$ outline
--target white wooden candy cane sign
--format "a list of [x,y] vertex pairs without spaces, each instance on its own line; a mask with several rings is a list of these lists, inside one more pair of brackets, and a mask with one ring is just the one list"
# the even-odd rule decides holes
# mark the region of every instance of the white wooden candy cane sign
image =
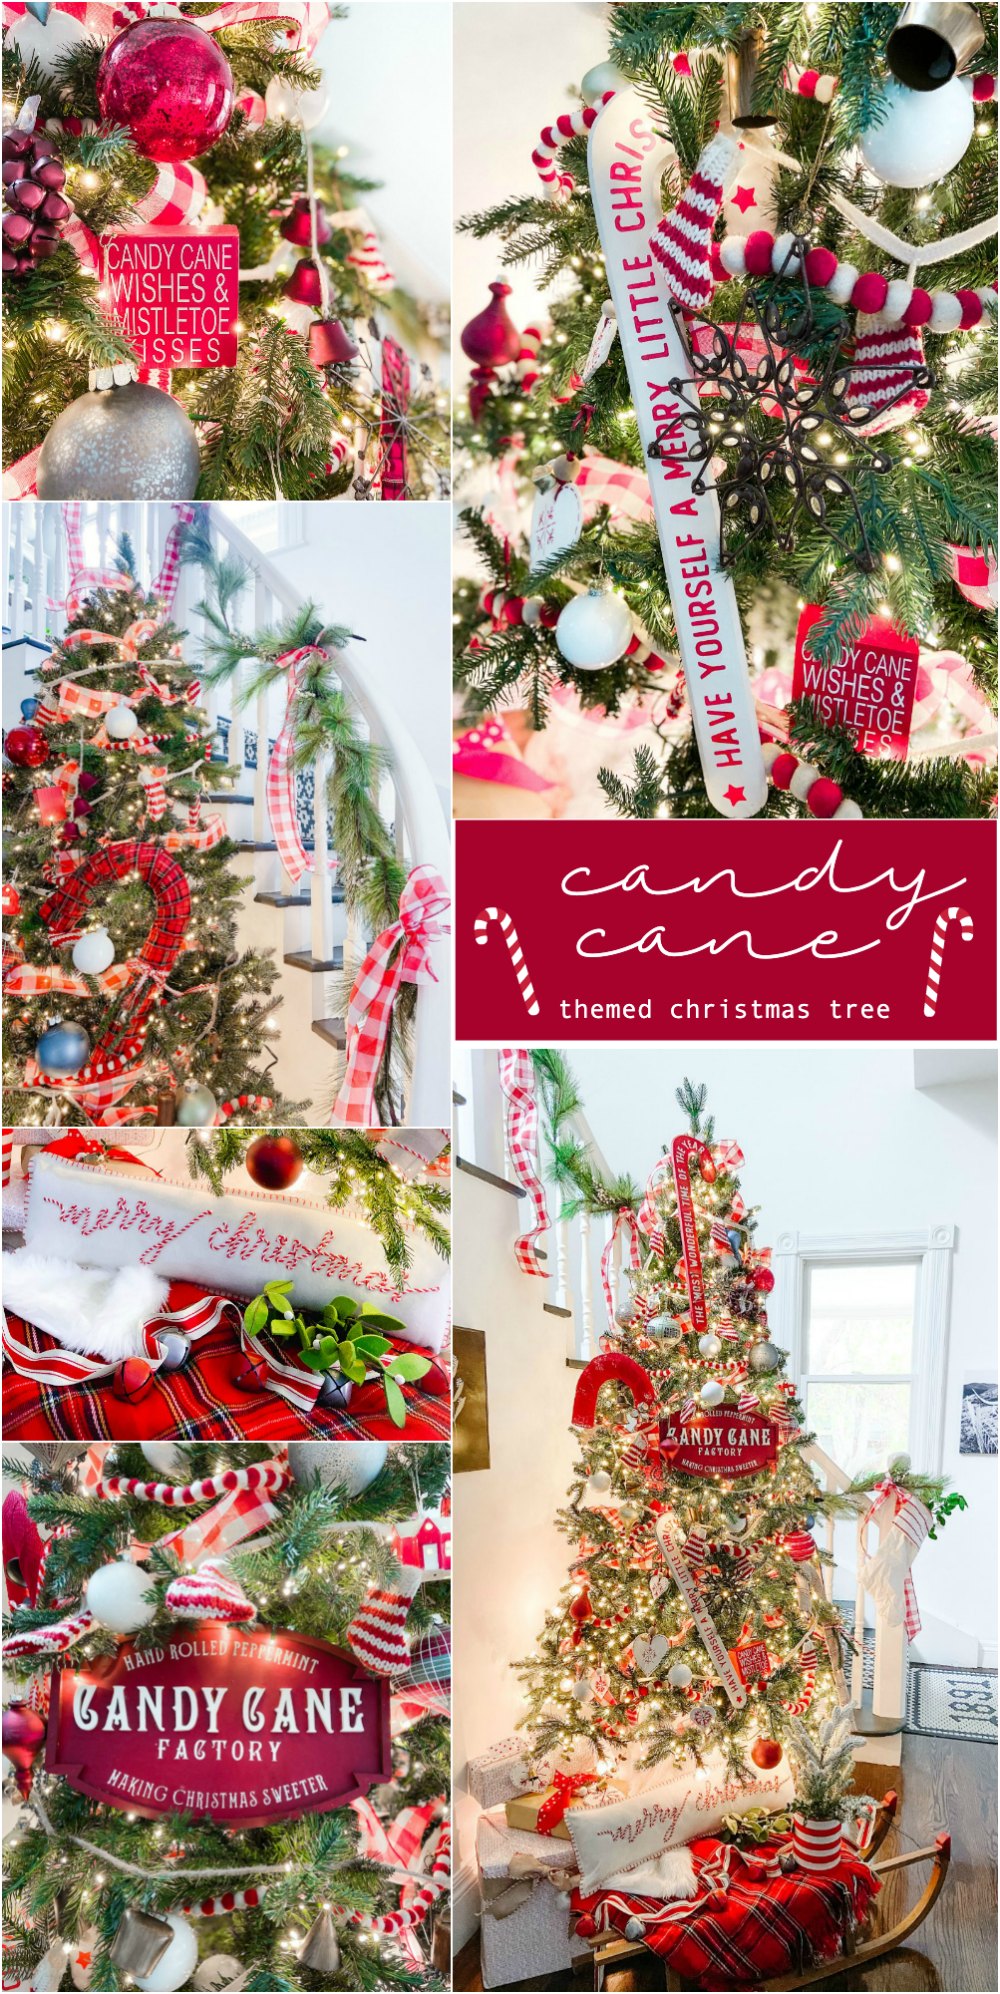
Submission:
[[656,1535],[668,1567],[694,1619],[699,1635],[718,1674],[733,1708],[741,1708],[747,1703],[747,1693],[729,1653],[705,1605],[682,1551],[677,1527],[671,1515],[667,1513],[660,1516],[656,1523]]
[[[661,218],[660,182],[672,148],[652,130],[638,93],[629,86],[607,100],[591,130],[587,149],[590,187],[649,478],[662,555],[707,792],[713,807],[724,816],[743,818],[755,815],[766,801],[767,785],[736,597],[731,579],[720,567],[720,515],[715,491],[697,494],[692,487],[700,466],[690,466],[684,409],[669,382],[693,378],[681,332],[673,319],[667,273],[649,252],[649,238]],[[652,445],[659,445],[660,455],[648,456]]]

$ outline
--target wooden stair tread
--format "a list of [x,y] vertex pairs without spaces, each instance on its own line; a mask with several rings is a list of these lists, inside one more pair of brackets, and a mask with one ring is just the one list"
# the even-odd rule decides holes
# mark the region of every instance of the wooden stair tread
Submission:
[[346,1029],[344,1020],[339,1018],[313,1019],[311,1028],[314,1033],[339,1050],[346,1050]]
[[234,791],[208,792],[207,801],[218,804],[228,804],[233,803],[247,805],[252,805],[254,801],[253,795]]
[[558,1305],[547,1303],[542,1303],[543,1311],[565,1319],[572,1319],[572,1310]]
[[296,951],[284,954],[283,959],[285,965],[312,973],[339,971],[343,969],[343,947],[338,945],[334,949],[333,957],[329,960],[317,960],[309,950]]
[[[281,909],[296,906],[308,907],[311,903],[311,895],[309,891],[291,894],[268,890],[255,893],[254,898],[257,903],[269,905]],[[344,899],[343,888],[332,887],[330,896],[333,904],[342,906]]]

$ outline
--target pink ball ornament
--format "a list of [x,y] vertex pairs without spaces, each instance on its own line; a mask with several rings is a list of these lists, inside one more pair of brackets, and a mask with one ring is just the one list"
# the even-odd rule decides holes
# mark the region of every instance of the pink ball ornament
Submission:
[[521,348],[521,336],[511,320],[504,300],[511,295],[511,286],[502,282],[493,282],[490,287],[493,302],[467,323],[461,334],[461,346],[464,353],[477,365],[494,367],[516,360]]
[[185,19],[142,19],[125,28],[107,47],[98,70],[96,88],[101,117],[128,128],[139,153],[160,163],[188,160],[210,149],[226,131],[234,106],[233,78],[228,60],[213,38],[193,22]]

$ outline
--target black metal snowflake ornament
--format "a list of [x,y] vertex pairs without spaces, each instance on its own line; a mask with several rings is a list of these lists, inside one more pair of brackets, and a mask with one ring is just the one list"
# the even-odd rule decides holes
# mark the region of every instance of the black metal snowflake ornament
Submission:
[[[705,466],[692,481],[697,494],[712,488],[712,459],[725,458],[726,469],[713,480],[721,511],[721,564],[730,566],[737,547],[769,534],[786,552],[794,547],[797,523],[804,513],[861,572],[873,572],[879,561],[869,542],[858,494],[863,481],[887,472],[894,461],[888,452],[862,433],[872,423],[872,411],[851,388],[853,368],[842,349],[849,322],[842,317],[831,332],[828,354],[818,375],[795,354],[816,333],[813,306],[805,266],[808,241],[796,237],[777,277],[794,270],[802,285],[800,301],[778,297],[766,285],[748,287],[737,323],[721,326],[672,307],[689,353],[694,379],[669,382],[685,409],[679,420],[694,433],[688,448],[688,463]],[[881,403],[879,415],[934,381],[927,368],[909,367],[897,390]],[[792,494],[792,505],[779,504],[777,492]]]

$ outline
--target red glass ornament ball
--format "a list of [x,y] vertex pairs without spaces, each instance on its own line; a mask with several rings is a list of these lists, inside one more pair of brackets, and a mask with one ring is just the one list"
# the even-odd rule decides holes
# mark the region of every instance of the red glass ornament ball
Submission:
[[775,1284],[775,1277],[773,1271],[768,1266],[762,1266],[755,1270],[753,1278],[755,1287],[759,1292],[767,1294],[773,1291]]
[[96,88],[101,117],[130,129],[137,150],[144,156],[163,163],[192,159],[214,145],[226,130],[234,107],[233,76],[227,59],[212,36],[187,19],[144,19],[136,22],[119,33],[106,49],[97,74]]
[[782,1756],[782,1746],[778,1741],[763,1737],[757,1739],[751,1749],[751,1759],[759,1767],[763,1769],[770,1769],[778,1765]]
[[585,1590],[572,1599],[569,1609],[570,1617],[576,1622],[581,1623],[591,1618],[592,1609],[588,1590]]
[[714,1160],[709,1157],[703,1157],[700,1163],[700,1173],[703,1181],[709,1184],[715,1182],[718,1173]]
[[303,1158],[297,1144],[288,1136],[272,1137],[264,1134],[251,1144],[246,1155],[246,1167],[254,1183],[264,1190],[275,1191],[287,1190],[297,1180],[303,1168]]
[[9,761],[17,767],[34,768],[42,766],[49,759],[49,749],[43,732],[35,726],[12,728],[5,737],[4,750]]

